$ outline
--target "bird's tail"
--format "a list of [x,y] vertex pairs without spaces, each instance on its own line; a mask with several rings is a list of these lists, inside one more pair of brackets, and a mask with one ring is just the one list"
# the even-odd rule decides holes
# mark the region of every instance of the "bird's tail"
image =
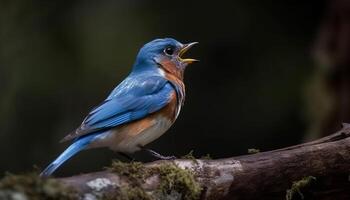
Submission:
[[77,153],[86,148],[93,140],[97,134],[92,134],[84,137],[82,137],[76,140],[58,157],[49,165],[42,171],[40,175],[41,177],[45,177],[49,176],[59,167],[66,161],[76,154]]

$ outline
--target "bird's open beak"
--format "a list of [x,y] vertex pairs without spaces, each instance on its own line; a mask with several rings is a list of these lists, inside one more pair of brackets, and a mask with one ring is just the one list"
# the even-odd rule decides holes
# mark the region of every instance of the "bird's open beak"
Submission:
[[189,58],[181,58],[182,55],[186,52],[193,46],[199,42],[191,42],[193,43],[184,44],[182,48],[180,49],[179,53],[179,57],[180,61],[188,64],[199,61],[200,60]]

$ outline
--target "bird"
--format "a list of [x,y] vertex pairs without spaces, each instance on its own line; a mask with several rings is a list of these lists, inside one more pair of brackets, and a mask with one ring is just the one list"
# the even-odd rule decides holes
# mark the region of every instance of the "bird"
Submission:
[[160,39],[155,39],[145,44],[139,51],[130,73],[122,82],[114,88],[104,101],[90,111],[77,129],[63,138],[60,142],[72,141],[71,145],[42,171],[40,177],[46,177],[51,176],[63,163],[82,150],[95,148],[106,147],[131,159],[129,155],[137,151],[144,150],[159,159],[174,159],[174,156],[164,156],[144,146],[157,139],[167,131],[173,124],[177,118],[184,103],[185,99],[185,94],[184,73],[187,66],[192,63],[199,60],[191,58],[182,58],[183,54],[199,42],[193,42],[184,44],[172,38],[162,38]]

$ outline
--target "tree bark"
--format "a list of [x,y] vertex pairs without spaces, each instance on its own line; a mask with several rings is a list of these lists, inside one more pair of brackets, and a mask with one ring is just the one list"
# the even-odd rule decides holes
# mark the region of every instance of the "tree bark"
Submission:
[[[317,178],[306,187],[298,188],[306,199],[350,199],[350,124],[343,124],[343,128],[334,134],[315,141],[285,148],[271,151],[217,160],[191,159],[179,159],[171,161],[160,161],[144,164],[144,168],[152,168],[170,163],[175,164],[180,168],[188,170],[194,174],[195,179],[200,185],[202,189],[200,199],[285,199],[287,190],[292,187],[293,182],[297,181],[309,176]],[[57,179],[61,182],[76,189],[80,195],[86,197],[98,194],[115,194],[123,187],[133,184],[128,176],[120,175],[107,170],[92,173]],[[161,183],[159,176],[155,170],[155,172],[143,180],[139,187],[147,193],[151,193],[157,189]],[[300,195],[297,192],[291,199],[301,199]]]

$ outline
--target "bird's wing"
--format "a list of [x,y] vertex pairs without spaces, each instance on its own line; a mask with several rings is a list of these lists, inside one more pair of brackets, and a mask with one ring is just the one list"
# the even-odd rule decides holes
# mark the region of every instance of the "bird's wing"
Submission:
[[123,82],[118,86],[119,90],[114,90],[108,98],[98,106],[93,109],[87,116],[82,123],[80,127],[76,129],[76,131],[66,136],[62,141],[65,141],[98,131],[112,128],[144,117],[149,114],[158,111],[169,103],[171,95],[174,90],[171,84],[164,78],[157,76],[152,76],[154,77],[136,78],[131,79]]

